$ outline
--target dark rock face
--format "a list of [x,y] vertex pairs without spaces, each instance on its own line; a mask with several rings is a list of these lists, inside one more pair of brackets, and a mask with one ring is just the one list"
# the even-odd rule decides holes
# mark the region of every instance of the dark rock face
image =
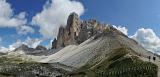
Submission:
[[35,48],[31,48],[24,44],[22,44],[22,45],[15,49],[14,52],[18,51],[22,51],[26,54],[31,55],[45,55],[45,53],[50,53],[48,52],[47,52],[47,48],[45,47],[40,45]]
[[29,48],[27,45],[23,44],[22,45],[15,49],[14,51],[21,50],[31,50],[33,48]]
[[52,49],[56,49],[62,47],[64,47],[68,45],[75,44],[79,44],[85,41],[89,38],[98,33],[100,33],[104,31],[104,30],[108,28],[106,25],[107,24],[102,24],[97,21],[93,19],[91,19],[87,21],[81,21],[79,17],[76,13],[71,13],[68,18],[66,27],[60,27],[59,30],[58,35],[56,40],[55,38],[53,42],[52,43]]
[[47,50],[47,48],[41,45],[39,45],[34,49],[37,50]]
[[57,42],[56,38],[55,38],[52,43],[52,49],[56,49]]
[[24,44],[22,44],[22,45],[15,49],[14,51],[21,50],[28,51],[32,52],[30,51],[41,50],[47,50],[47,48],[43,46],[39,45],[35,48],[31,48]]

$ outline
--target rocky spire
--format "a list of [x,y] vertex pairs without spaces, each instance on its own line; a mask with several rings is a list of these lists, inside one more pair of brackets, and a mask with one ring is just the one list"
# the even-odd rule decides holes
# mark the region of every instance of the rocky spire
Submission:
[[106,28],[110,28],[107,26],[105,25],[107,24],[102,24],[96,20],[95,19],[91,19],[87,21],[81,21],[78,15],[74,12],[70,14],[67,20],[67,24],[66,27],[63,27],[63,26],[59,28],[58,36],[57,37],[57,41],[55,38],[54,41],[52,43],[52,49],[54,49],[67,46],[68,45],[75,44],[79,44],[85,41],[89,38],[93,36],[98,33],[102,33]]
[[76,44],[76,38],[78,35],[80,31],[80,29],[79,28],[81,23],[80,22],[79,16],[75,13],[74,12],[70,14],[67,20],[67,24],[66,27],[60,27],[59,30],[57,38],[57,40],[54,40],[52,44],[52,49],[61,47],[64,46],[62,47],[72,44]]
[[70,36],[72,40],[75,38],[76,35],[77,37],[80,31],[80,29],[79,29],[81,24],[79,16],[74,12],[70,14],[68,18],[67,23],[66,29],[68,29],[70,33]]

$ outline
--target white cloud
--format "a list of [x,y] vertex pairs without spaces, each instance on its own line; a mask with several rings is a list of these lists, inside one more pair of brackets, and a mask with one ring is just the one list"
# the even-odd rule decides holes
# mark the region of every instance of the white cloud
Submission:
[[0,47],[0,52],[6,53],[7,51],[8,53],[8,48],[4,47]]
[[22,45],[24,43],[20,40],[17,40],[16,42],[10,45],[9,46],[8,50],[11,51],[18,47]]
[[23,42],[23,43],[27,45],[32,48],[36,48],[42,41],[41,39],[35,38],[37,39],[33,39],[29,37]]
[[[135,35],[130,35],[129,37],[135,40],[146,49],[149,51],[150,51],[160,54],[160,37],[157,36],[155,32],[151,29],[147,28],[149,29],[141,28],[137,30],[134,34]],[[113,25],[113,27],[119,30],[125,34],[128,35],[128,29],[126,27],[118,26]]]
[[0,41],[1,43],[2,39],[0,36]]
[[35,39],[33,39],[29,37],[27,37],[27,39],[25,41],[17,40],[18,41],[9,46],[10,49],[14,49],[22,45],[23,44],[24,44],[32,48],[35,48],[43,41],[37,38]]
[[155,33],[152,29],[148,29],[143,28],[139,29],[138,29],[133,36],[130,37],[134,39],[137,41],[145,48],[150,51],[155,52],[160,51],[160,39]]
[[79,2],[74,0],[51,0],[51,4],[49,1],[44,5],[43,10],[43,11],[39,13],[35,16],[34,16],[32,20],[32,24],[37,25],[41,28],[40,29],[39,32],[46,38],[51,38],[56,37],[59,29],[57,29],[61,26],[66,25],[67,19],[70,13],[75,12],[79,15],[79,16],[83,14],[84,10],[84,8],[82,4],[82,3]]
[[[27,24],[26,13],[24,12],[19,13],[18,15],[14,15],[13,9],[12,9],[10,4],[5,1],[7,0],[0,0],[0,27],[5,27],[14,28],[23,28],[23,29],[25,28],[20,26],[25,26]],[[26,29],[28,30],[24,32],[30,32],[31,30]],[[19,29],[18,29],[18,33],[19,31],[20,30],[20,33],[22,29]],[[29,27],[28,25],[27,27]]]
[[52,44],[53,40],[50,40],[48,44],[49,45],[45,45],[46,48],[48,49],[52,48]]
[[25,19],[26,15],[27,15],[26,12],[21,12],[20,14],[16,16],[18,19]]
[[21,26],[17,28],[18,32],[18,34],[24,34],[24,35],[28,33],[34,33],[34,29],[29,26],[24,26],[26,25],[22,26]]
[[7,0],[0,0],[0,6],[1,12],[0,13],[0,17],[5,17],[5,18],[13,16],[12,15],[13,9],[12,11],[11,6],[10,4],[5,1]]
[[118,26],[113,25],[113,27],[120,31],[126,35],[128,35],[128,29],[126,27]]

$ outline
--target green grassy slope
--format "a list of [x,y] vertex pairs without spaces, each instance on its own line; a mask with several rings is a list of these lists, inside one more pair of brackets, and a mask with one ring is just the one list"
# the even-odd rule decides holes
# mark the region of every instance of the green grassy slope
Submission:
[[74,72],[66,76],[69,77],[157,77],[157,68],[159,68],[155,65],[149,62],[145,62],[141,60],[136,56],[135,55],[131,55],[130,51],[132,50],[125,48],[119,48],[114,50],[104,58],[100,61],[95,63],[96,64],[91,64],[89,63],[84,66],[75,72]]

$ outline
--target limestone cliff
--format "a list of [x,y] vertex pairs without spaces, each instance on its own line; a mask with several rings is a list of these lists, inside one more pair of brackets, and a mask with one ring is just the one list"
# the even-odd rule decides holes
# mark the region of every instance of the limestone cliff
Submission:
[[104,30],[108,28],[109,27],[105,24],[102,24],[97,21],[93,19],[92,19],[85,21],[80,20],[79,16],[75,13],[74,12],[70,14],[68,18],[66,27],[62,27],[62,25],[59,29],[58,35],[56,40],[55,38],[54,41],[52,43],[52,49],[56,49],[62,47],[64,47],[68,45],[75,44],[73,45],[79,44],[83,42],[92,36],[98,33],[100,33],[104,31]]

